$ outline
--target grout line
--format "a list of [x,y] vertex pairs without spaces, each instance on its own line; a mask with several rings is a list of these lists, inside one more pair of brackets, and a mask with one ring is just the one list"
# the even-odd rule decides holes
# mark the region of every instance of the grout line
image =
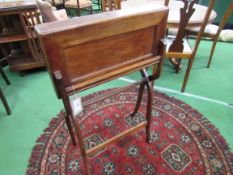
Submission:
[[[186,92],[182,93],[179,91],[178,91],[171,89],[158,86],[157,85],[155,89],[155,85],[154,88],[154,89],[159,90],[165,92],[167,92],[177,94],[183,96],[189,97],[201,100],[210,102],[222,105],[233,109],[233,105],[226,102],[205,97],[193,94],[187,93]],[[134,83],[136,81],[131,79],[130,79],[122,77],[117,79],[130,83]]]

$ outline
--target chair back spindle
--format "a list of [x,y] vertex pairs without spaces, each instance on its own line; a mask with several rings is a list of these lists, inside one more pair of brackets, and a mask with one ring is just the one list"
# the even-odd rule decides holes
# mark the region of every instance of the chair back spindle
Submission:
[[184,49],[183,43],[183,39],[186,34],[185,30],[188,23],[195,10],[193,6],[194,6],[195,1],[190,2],[187,0],[183,0],[184,4],[184,7],[180,9],[180,22],[177,34],[175,39],[169,48],[169,51],[172,52],[174,51],[179,52],[183,52],[183,47]]
[[188,32],[188,28],[189,21],[195,11],[195,4],[193,3],[197,2],[194,0],[190,2],[187,0],[182,0],[184,5],[184,7],[180,9],[180,22],[177,34],[175,37],[176,38],[168,36],[166,40],[168,45],[168,48],[166,52],[166,56],[171,62],[174,66],[176,70],[177,74],[178,73],[181,67],[181,59],[187,59],[189,60],[184,79],[181,91],[184,92],[186,87],[193,63],[197,51],[205,28],[209,20],[215,1],[216,0],[210,0],[208,7],[204,13],[203,14],[203,19],[201,23],[200,21],[200,29],[197,35],[193,49],[185,38]]
[[29,45],[33,58],[37,61],[41,60],[42,53],[40,44],[38,40],[37,36],[34,30],[34,26],[41,23],[39,16],[38,10],[37,9],[33,9],[31,10],[27,10],[21,11],[20,16],[22,22],[23,20],[23,25],[25,32],[27,36],[27,41]]
[[102,11],[104,12],[108,11],[117,10],[121,9],[121,0],[103,0],[102,3]]

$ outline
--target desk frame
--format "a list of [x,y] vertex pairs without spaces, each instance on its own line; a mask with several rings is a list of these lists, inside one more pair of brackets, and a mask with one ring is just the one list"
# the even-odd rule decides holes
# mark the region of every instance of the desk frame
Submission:
[[[153,81],[159,77],[162,67],[165,48],[161,40],[165,36],[167,18],[169,10],[165,7],[159,9],[151,8],[149,9],[137,9],[129,11],[123,10],[110,12],[59,22],[48,24],[43,24],[35,27],[39,35],[43,50],[46,56],[50,74],[56,90],[58,97],[62,99],[66,110],[66,122],[74,145],[77,144],[76,137],[80,146],[81,152],[84,159],[86,174],[89,174],[89,168],[88,155],[92,155],[102,148],[129,134],[131,134],[146,125],[146,139],[149,143],[150,133],[150,128],[151,112],[153,101]],[[70,95],[93,87],[136,71],[141,71],[142,79],[137,82],[125,87],[110,92],[98,98],[105,98],[128,89],[139,85],[138,99],[137,99],[134,111],[132,113],[132,117],[136,114],[140,106],[145,87],[147,90],[147,108],[146,117],[147,121],[139,124],[127,130],[97,146],[88,150],[84,149],[84,139],[81,133],[79,125],[76,125],[69,99]],[[150,66],[157,66],[157,70],[150,75],[147,74],[146,68]],[[94,103],[97,99],[93,99],[87,103]],[[60,25],[67,26],[61,29]]]

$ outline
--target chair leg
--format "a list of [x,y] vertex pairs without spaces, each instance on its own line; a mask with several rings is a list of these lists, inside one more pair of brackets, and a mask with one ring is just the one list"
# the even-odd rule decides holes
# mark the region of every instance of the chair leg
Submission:
[[210,56],[208,62],[207,68],[209,68],[211,63],[212,59],[215,49],[217,43],[217,39],[218,39],[216,36],[213,42],[213,44],[211,50]]
[[0,73],[3,78],[7,84],[8,85],[10,85],[10,82],[6,75],[1,67],[0,68]]
[[214,52],[215,46],[216,48],[217,41],[221,32],[224,27],[226,23],[230,17],[233,11],[233,2],[231,2],[230,5],[229,5],[227,10],[223,17],[223,18],[220,23],[219,26],[219,27],[214,39],[213,44],[211,51],[211,52],[208,62],[207,68],[209,68],[211,63],[212,57]]
[[102,3],[101,5],[102,1],[101,0],[97,0],[98,6],[101,11]]
[[80,16],[81,14],[79,7],[78,9],[77,7],[76,12],[77,16]]
[[179,71],[181,68],[181,59],[177,59],[177,64],[175,68],[176,68],[176,73],[179,73]]
[[190,73],[191,69],[193,64],[194,58],[190,58],[189,62],[188,63],[188,67],[187,67],[184,79],[183,84],[181,90],[181,92],[184,92],[186,87],[187,83]]
[[11,111],[5,97],[3,93],[1,87],[0,90],[0,97],[6,110],[8,115],[11,115]]
[[93,12],[92,5],[89,10],[89,13],[92,14],[93,14]]

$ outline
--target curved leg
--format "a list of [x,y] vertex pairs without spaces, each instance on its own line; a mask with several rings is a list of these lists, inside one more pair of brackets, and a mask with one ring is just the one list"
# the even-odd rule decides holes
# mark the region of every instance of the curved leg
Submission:
[[148,93],[147,100],[147,110],[146,117],[147,121],[146,132],[146,139],[147,143],[150,143],[150,136],[151,120],[152,107],[153,101],[153,88],[149,82],[146,83],[147,91],[147,95]]
[[[178,74],[177,69],[179,71],[180,70],[182,66],[179,62],[180,59],[176,58],[169,58],[170,63],[175,67],[173,68],[177,70],[176,71]],[[180,62],[181,62],[181,61],[180,60]]]
[[143,95],[144,90],[145,86],[145,85],[143,82],[142,85],[141,83],[138,91],[138,95],[136,103],[134,110],[131,114],[131,118],[132,117],[137,113],[140,106]]
[[179,71],[181,68],[181,59],[179,59],[181,58],[177,59],[176,72],[177,73],[179,73]]

